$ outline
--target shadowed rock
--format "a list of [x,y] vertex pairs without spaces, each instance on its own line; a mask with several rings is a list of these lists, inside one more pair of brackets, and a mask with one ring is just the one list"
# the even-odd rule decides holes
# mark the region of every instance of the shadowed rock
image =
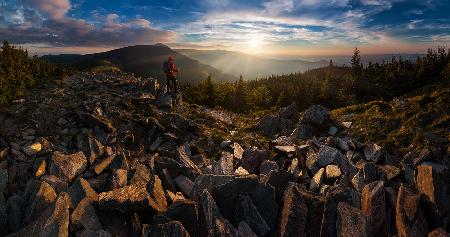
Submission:
[[86,169],[87,164],[87,160],[84,154],[80,150],[80,152],[68,155],[57,152],[53,153],[51,159],[50,174],[56,176],[62,180],[69,182]]

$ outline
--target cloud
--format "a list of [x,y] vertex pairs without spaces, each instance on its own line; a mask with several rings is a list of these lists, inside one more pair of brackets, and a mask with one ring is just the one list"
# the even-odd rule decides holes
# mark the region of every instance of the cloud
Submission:
[[176,40],[177,35],[174,31],[160,30],[152,27],[150,21],[142,18],[129,19],[115,14],[107,14],[106,16],[96,15],[100,19],[94,23],[81,19],[68,16],[68,12],[72,9],[69,0],[20,0],[14,5],[8,5],[7,9],[0,10],[0,14],[4,12],[7,16],[2,21],[0,17],[0,38],[8,40],[18,44],[42,44],[57,47],[118,47],[136,44],[151,44],[161,42],[172,42]]

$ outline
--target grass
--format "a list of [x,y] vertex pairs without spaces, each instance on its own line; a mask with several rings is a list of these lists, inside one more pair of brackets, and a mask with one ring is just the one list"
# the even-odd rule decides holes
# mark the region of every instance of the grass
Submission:
[[419,151],[423,148],[429,145],[429,143],[423,134],[428,133],[432,133],[446,139],[450,139],[449,131],[450,125],[449,105],[450,99],[450,83],[446,82],[437,85],[429,86],[415,92],[399,98],[400,104],[396,104],[392,101],[388,102],[384,101],[376,101],[365,104],[355,105],[339,109],[332,111],[332,116],[340,122],[349,121],[353,122],[352,127],[346,131],[348,135],[356,137],[364,141],[370,141],[377,142],[391,152],[395,154],[403,155],[409,151]]

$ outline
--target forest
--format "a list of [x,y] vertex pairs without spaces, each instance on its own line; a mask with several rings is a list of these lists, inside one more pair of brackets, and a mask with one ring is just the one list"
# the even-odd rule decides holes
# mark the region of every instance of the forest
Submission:
[[269,77],[245,81],[243,77],[233,83],[216,83],[213,77],[209,76],[198,85],[186,85],[183,89],[183,95],[187,101],[212,108],[221,108],[240,113],[248,113],[286,106],[294,101],[300,110],[306,109],[312,104],[319,104],[331,108],[336,108],[370,101],[378,99],[391,99],[430,84],[441,83],[448,83],[450,79],[450,49],[438,46],[437,50],[429,49],[426,54],[412,61],[394,57],[389,61],[378,63],[370,63],[366,66],[362,65],[360,52],[356,47],[351,60],[351,66],[337,66],[330,60],[329,66],[311,70],[301,73],[296,73],[284,75],[274,75]]
[[36,55],[30,57],[27,50],[10,44],[5,40],[0,50],[0,105],[23,96],[28,88],[43,80],[47,79],[53,76],[60,75],[64,72],[65,69],[55,66],[42,60]]

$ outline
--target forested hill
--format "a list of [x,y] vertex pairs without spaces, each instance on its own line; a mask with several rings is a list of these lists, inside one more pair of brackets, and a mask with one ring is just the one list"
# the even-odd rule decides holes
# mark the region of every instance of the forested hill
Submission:
[[158,44],[156,45],[143,45],[133,46],[112,50],[107,52],[84,55],[46,55],[41,58],[45,60],[54,63],[68,65],[84,70],[110,69],[112,68],[145,76],[151,76],[160,79],[166,78],[163,71],[163,62],[167,60],[169,56],[175,57],[176,66],[180,68],[180,83],[190,83],[195,84],[211,75],[215,77],[219,82],[234,81],[238,79],[232,75],[223,73],[215,68],[201,63],[195,60],[178,53],[164,45]]

